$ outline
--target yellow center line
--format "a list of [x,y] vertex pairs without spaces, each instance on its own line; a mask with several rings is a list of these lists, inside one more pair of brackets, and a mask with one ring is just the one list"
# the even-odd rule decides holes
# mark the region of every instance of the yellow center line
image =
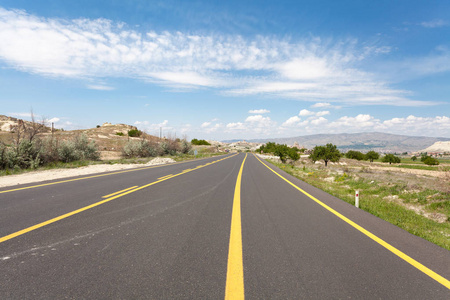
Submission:
[[228,257],[227,274],[225,295],[225,299],[244,299],[244,284],[242,242],[241,217],[241,201],[240,197],[241,191],[241,182],[243,169],[247,154],[246,154],[239,171],[236,184],[233,203],[229,248]]
[[173,174],[171,174],[158,178],[160,180],[161,179],[165,179],[169,177],[173,176]]
[[[134,168],[127,170],[115,172],[104,174],[95,175],[84,177],[66,180],[35,185],[31,186],[0,191],[0,194],[5,193],[23,190],[52,185],[82,180],[96,178],[100,177],[113,175],[125,173],[138,171],[150,169],[155,168],[164,167],[172,165],[187,163],[189,162],[203,160],[209,158],[200,158],[202,159],[197,159],[179,162],[174,163],[170,164],[165,164],[146,167],[142,167]],[[233,156],[229,156],[225,158],[228,158]]]
[[139,186],[134,186],[132,187],[131,187],[115,192],[101,197],[103,198],[107,198],[121,193],[135,188]]
[[[74,215],[90,209],[106,203],[113,200],[124,196],[143,189],[153,185],[172,178],[186,173],[180,173],[176,174],[172,177],[156,181],[143,186],[132,189],[126,189],[129,191],[122,192],[124,193],[117,194],[111,197],[76,210],[62,215],[43,222],[27,228],[21,230],[10,234],[0,238],[0,243],[1,243],[16,237],[43,227]],[[227,159],[236,156],[232,155],[225,158]]]
[[263,162],[255,155],[255,156],[261,163],[278,176],[292,186],[311,199],[356,229],[374,241],[416,268],[441,284],[450,290],[450,281],[425,266],[404,253],[367,230],[349,219],[316,198],[300,188],[293,183],[276,172],[268,166]]

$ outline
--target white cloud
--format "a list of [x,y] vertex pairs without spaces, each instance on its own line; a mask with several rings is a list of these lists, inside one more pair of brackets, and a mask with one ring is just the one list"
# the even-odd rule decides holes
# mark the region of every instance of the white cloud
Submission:
[[51,124],[52,123],[56,123],[60,121],[60,118],[56,117],[55,117],[53,118],[52,118],[48,120],[47,119],[47,123]]
[[[46,76],[90,79],[89,81],[112,77],[134,78],[153,83],[178,88],[213,88],[222,93],[234,95],[264,94],[303,101],[310,101],[322,103],[335,102],[368,105],[402,105],[409,106],[430,105],[425,101],[415,101],[408,98],[409,92],[390,88],[388,83],[376,80],[372,74],[358,69],[359,62],[371,56],[389,52],[389,46],[365,47],[354,39],[340,40],[321,39],[317,37],[297,41],[260,36],[250,39],[237,35],[194,35],[184,32],[139,32],[123,24],[104,19],[81,19],[67,20],[38,17],[19,10],[7,10],[0,7],[0,60],[10,67],[21,71]],[[89,85],[88,88],[108,90],[113,88],[105,85]],[[250,74],[243,76],[241,71]]]
[[314,108],[318,108],[331,107],[331,104],[330,103],[320,102],[318,103],[316,103],[310,107]]
[[320,117],[323,116],[328,115],[331,113],[328,111],[319,111],[321,112],[317,112],[316,115],[316,116]]
[[447,26],[449,25],[449,22],[439,19],[435,20],[434,20],[426,22],[421,22],[420,25],[427,28],[435,28]]
[[219,123],[218,123],[208,128],[206,128],[205,132],[207,133],[211,133],[216,132],[220,129],[223,128],[223,124]]
[[328,120],[322,117],[320,117],[311,121],[310,122],[311,124],[316,126],[324,124],[328,122]]
[[201,128],[205,128],[210,126],[211,124],[211,122],[205,122],[201,124]]
[[245,121],[246,122],[263,122],[268,121],[271,119],[268,117],[264,117],[261,115],[251,115],[253,116],[248,116]]
[[289,127],[297,125],[301,120],[298,116],[294,116],[292,117],[291,117],[285,121],[282,125],[284,127]]
[[332,72],[329,68],[329,64],[323,59],[313,56],[311,56],[304,59],[295,59],[286,63],[284,63],[276,67],[279,71],[281,75],[291,80],[299,80],[316,79],[331,76]]
[[259,109],[255,110],[250,110],[249,113],[254,114],[263,114],[270,113],[270,110],[264,109]]
[[87,85],[87,88],[90,89],[95,90],[110,91],[115,89],[114,87],[103,85]]
[[309,116],[314,115],[314,112],[310,111],[306,109],[302,109],[299,113],[299,116]]
[[247,129],[245,125],[241,122],[235,122],[231,123],[228,123],[226,126],[226,128],[233,131],[236,130],[245,130]]
[[371,116],[367,114],[360,114],[355,117],[350,117],[346,116],[342,117],[335,121],[330,124],[331,127],[338,127],[342,128],[346,127],[355,128],[361,129],[367,127],[376,127],[376,126],[380,121]]
[[162,121],[164,122],[158,123],[152,123],[148,121],[135,121],[133,125],[137,125],[140,129],[145,131],[149,133],[150,134],[159,135],[159,130],[161,129],[166,132],[162,133],[165,134],[167,133],[167,131],[171,131],[175,129],[175,128],[169,125],[169,121],[167,120]]

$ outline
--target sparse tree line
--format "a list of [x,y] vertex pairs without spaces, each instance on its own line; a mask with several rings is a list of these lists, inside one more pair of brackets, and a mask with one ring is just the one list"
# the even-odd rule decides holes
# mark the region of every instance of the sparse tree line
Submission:
[[[364,160],[372,162],[380,158],[380,154],[374,151],[370,151],[365,154],[359,151],[350,150],[344,154],[339,151],[336,146],[330,143],[323,146],[315,146],[309,155],[309,159],[313,162],[320,161],[322,160],[327,167],[328,162],[338,162],[343,157],[360,161]],[[289,159],[293,162],[299,159],[298,149],[289,147],[286,145],[281,145],[273,142],[269,142],[256,150],[262,153],[271,153],[279,157],[284,164]],[[381,161],[389,164],[401,162],[401,158],[393,154],[386,154],[381,159]],[[422,162],[428,165],[438,165],[439,161],[436,159],[425,154],[421,158]],[[415,156],[411,159],[415,160]]]
[[299,149],[295,148],[288,147],[287,145],[283,144],[278,144],[273,142],[269,142],[264,145],[263,145],[257,150],[261,153],[271,153],[279,157],[282,162],[286,163],[289,158],[292,162],[293,162],[297,161],[300,157],[299,153]]

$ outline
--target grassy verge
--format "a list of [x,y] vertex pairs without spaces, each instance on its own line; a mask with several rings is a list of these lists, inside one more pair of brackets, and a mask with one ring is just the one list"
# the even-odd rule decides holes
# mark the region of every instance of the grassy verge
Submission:
[[[306,167],[294,167],[270,161],[271,163],[290,174],[316,187],[325,191],[334,196],[354,205],[354,196],[355,190],[360,190],[360,208],[378,217],[410,232],[450,251],[450,194],[432,190],[425,189],[416,191],[409,191],[405,193],[405,187],[401,184],[395,184],[387,182],[368,181],[366,179],[344,173],[330,177],[330,173],[325,169],[317,169]],[[443,223],[439,223],[423,216],[410,209],[406,208],[404,204],[419,204],[427,213],[439,213],[447,216],[447,220]]]

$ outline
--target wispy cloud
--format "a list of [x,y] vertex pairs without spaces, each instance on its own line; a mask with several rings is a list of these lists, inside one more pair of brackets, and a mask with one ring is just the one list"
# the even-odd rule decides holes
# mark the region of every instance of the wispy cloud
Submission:
[[421,22],[420,25],[427,28],[436,28],[440,27],[449,26],[450,24],[450,23],[444,20],[438,19],[436,20],[434,20],[425,22]]
[[247,113],[254,114],[263,114],[270,113],[270,110],[264,109],[257,109],[255,110],[249,110],[249,112]]
[[[388,83],[377,80],[369,73],[358,68],[358,63],[372,56],[388,53],[391,49],[387,46],[365,47],[354,40],[326,40],[315,37],[298,41],[260,36],[250,39],[234,35],[198,35],[180,32],[140,32],[130,28],[125,24],[103,19],[83,19],[65,20],[39,17],[20,10],[8,10],[0,8],[0,58],[10,67],[29,73],[47,76],[91,79],[113,77],[134,78],[179,89],[212,88],[222,93],[240,96],[262,94],[304,101],[359,104],[366,105],[396,105],[411,106],[428,105],[428,102],[411,100],[409,92],[391,88]],[[107,90],[111,88],[105,85],[89,85],[88,88]]]
[[87,88],[90,89],[94,90],[109,91],[114,90],[115,88],[110,86],[102,85],[87,85]]

